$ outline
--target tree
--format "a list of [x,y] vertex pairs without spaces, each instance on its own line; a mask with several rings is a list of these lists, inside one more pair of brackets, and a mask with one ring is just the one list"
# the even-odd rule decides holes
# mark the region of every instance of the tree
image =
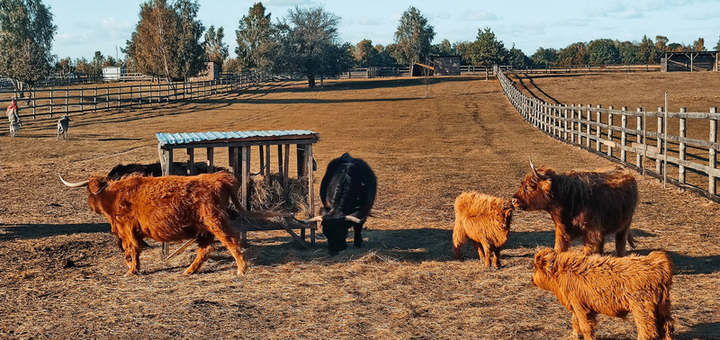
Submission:
[[219,27],[216,31],[214,26],[211,25],[206,32],[204,36],[205,41],[204,43],[206,61],[211,61],[216,63],[222,67],[229,54],[228,45],[223,42],[224,36],[224,31],[223,27]]
[[424,60],[428,55],[431,49],[431,43],[435,36],[434,27],[428,24],[427,19],[416,8],[411,6],[403,13],[396,31],[394,40],[396,47],[391,55],[396,59],[398,63],[405,65],[410,65]]
[[452,45],[448,39],[444,39],[438,44],[432,45],[431,49],[431,53],[435,55],[444,56],[451,56],[456,54],[454,50]]
[[277,54],[279,46],[278,40],[279,28],[275,27],[271,22],[271,13],[266,13],[266,9],[261,2],[257,2],[249,10],[248,15],[243,16],[236,31],[236,41],[238,45],[235,51],[238,56],[238,60],[243,68],[269,70],[272,66],[273,56]]
[[657,35],[656,38],[655,46],[658,52],[661,53],[668,51],[668,45],[669,39],[665,36]]
[[67,79],[70,73],[74,72],[75,67],[70,56],[65,58],[59,59],[56,63],[54,67],[54,72],[59,75],[61,79]]
[[540,47],[531,57],[533,64],[537,67],[543,67],[547,68],[553,66],[556,62],[558,58],[558,51],[552,47],[547,49]]
[[[653,43],[651,39],[644,35],[641,42],[638,47],[637,58],[640,63],[651,64],[658,63],[659,59],[658,51],[656,47]],[[666,44],[663,40],[662,45]]]
[[505,48],[502,41],[498,41],[495,35],[489,28],[479,29],[477,39],[468,45],[465,51],[464,59],[468,61],[472,65],[489,67],[493,65],[499,65],[507,62],[508,52]]
[[75,63],[76,67],[75,65],[76,72],[80,74],[87,75],[92,73],[90,65],[87,60],[83,57],[81,58],[76,59]]
[[639,46],[634,43],[627,41],[617,43],[617,47],[619,52],[620,57],[620,61],[622,64],[629,65],[637,64],[641,63],[638,57]]
[[715,51],[720,51],[720,37],[715,47]]
[[515,48],[514,43],[512,47],[509,51],[507,61],[513,68],[518,69],[525,69],[531,66],[532,60],[519,49]]
[[582,65],[586,64],[587,46],[582,42],[578,42],[570,45],[560,50],[558,54],[557,64],[563,66]]
[[704,38],[701,37],[697,39],[699,40],[694,41],[692,45],[692,51],[699,52],[705,51],[706,50],[704,42]]
[[93,58],[90,62],[89,66],[90,66],[89,74],[95,74],[93,75],[101,74],[102,72],[102,68],[105,61],[105,58],[100,51],[95,51],[94,57]]
[[373,46],[372,41],[367,39],[362,39],[355,47],[353,55],[355,63],[358,67],[363,67],[378,66],[378,57],[380,52]]
[[52,22],[53,17],[49,7],[45,6],[40,0],[0,0],[0,76],[7,78],[12,82],[15,90],[20,92],[20,96],[24,96],[24,85],[34,86],[40,80],[49,73],[54,57],[51,53],[52,44],[57,27]]
[[[352,56],[349,52],[349,46],[345,47],[338,43],[338,34],[337,27],[340,19],[334,14],[325,11],[322,6],[302,10],[299,6],[289,10],[286,33],[280,35],[282,39],[280,52],[274,62],[277,68],[294,73],[301,74],[308,79],[308,87],[315,87],[315,80],[318,76],[322,78],[336,75],[344,71],[342,67],[348,66],[344,61],[351,60]],[[338,63],[341,67],[333,67],[333,63]]]
[[196,19],[199,8],[197,1],[185,0],[175,0],[169,3],[165,0],[150,0],[140,5],[140,19],[132,35],[131,40],[127,41],[127,47],[123,50],[133,62],[138,72],[167,79],[169,81],[173,79],[181,79],[197,75],[204,67],[204,50],[200,41],[204,28],[201,22]]
[[620,55],[618,49],[615,44],[615,42],[609,39],[598,39],[590,42],[587,46],[586,62],[591,65],[612,65],[620,63]]

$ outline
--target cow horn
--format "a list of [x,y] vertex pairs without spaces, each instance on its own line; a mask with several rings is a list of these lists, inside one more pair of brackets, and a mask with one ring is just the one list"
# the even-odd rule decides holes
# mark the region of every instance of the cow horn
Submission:
[[58,175],[62,183],[69,187],[78,187],[87,186],[89,182],[89,180],[87,180],[75,183],[70,183],[65,181],[59,173]]
[[308,219],[302,222],[304,223],[308,223],[321,221],[323,217],[320,215],[319,215],[312,218]]
[[535,176],[539,177],[539,175],[531,160],[529,160],[530,166]]
[[350,215],[346,215],[345,218],[345,220],[358,224],[361,223],[361,219],[358,218],[354,216]]

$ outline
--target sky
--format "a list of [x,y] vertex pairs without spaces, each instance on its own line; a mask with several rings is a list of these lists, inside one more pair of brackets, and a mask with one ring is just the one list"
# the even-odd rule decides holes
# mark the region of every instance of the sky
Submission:
[[[288,10],[295,7],[306,8],[321,6],[327,11],[340,17],[339,30],[341,41],[355,44],[364,39],[369,39],[375,44],[387,45],[394,42],[394,35],[402,15],[410,6],[416,7],[428,20],[436,32],[434,44],[446,39],[452,43],[475,40],[479,29],[490,28],[509,50],[514,45],[530,57],[539,48],[563,48],[575,42],[588,42],[595,39],[605,38],[637,42],[645,35],[654,41],[657,35],[667,36],[670,42],[689,44],[702,37],[708,50],[713,50],[720,39],[720,0],[635,0],[615,1],[580,0],[568,1],[516,0],[494,1],[468,0],[417,0],[413,1],[379,0],[352,1],[346,0],[268,0],[262,2],[274,22],[287,16]],[[121,50],[134,31],[139,18],[140,0],[99,1],[95,0],[43,0],[54,15],[53,23],[58,26],[52,52],[60,58],[68,57],[92,59],[96,51],[100,51],[103,55],[124,58]],[[235,58],[235,32],[241,19],[256,1],[222,0],[200,0],[198,18],[207,29],[210,25],[225,29],[225,43],[229,46],[230,56]]]

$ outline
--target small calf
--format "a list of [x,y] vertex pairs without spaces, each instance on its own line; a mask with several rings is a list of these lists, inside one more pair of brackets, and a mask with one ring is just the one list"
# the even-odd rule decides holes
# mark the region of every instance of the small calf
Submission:
[[69,128],[69,124],[70,120],[69,115],[65,114],[58,120],[57,125],[57,138],[59,139],[62,134],[64,140],[65,139],[66,139]]
[[594,339],[594,329],[597,313],[624,318],[629,312],[633,312],[638,334],[638,340],[653,339],[671,339],[674,328],[670,310],[670,292],[672,281],[672,263],[665,252],[655,251],[644,257],[634,255],[622,258],[596,255],[589,256],[573,251],[560,253],[548,248],[543,248],[535,256],[533,267],[532,283],[540,288],[553,292],[562,304],[572,312],[573,333],[577,338],[581,333],[585,340]]
[[453,253],[456,260],[462,259],[461,248],[469,238],[478,252],[480,258],[484,258],[484,263],[486,267],[490,266],[491,253],[494,254],[493,266],[497,268],[501,265],[499,259],[501,250],[507,240],[514,208],[510,201],[496,197],[475,192],[464,192],[457,197],[454,204],[455,218],[455,225],[453,233]]

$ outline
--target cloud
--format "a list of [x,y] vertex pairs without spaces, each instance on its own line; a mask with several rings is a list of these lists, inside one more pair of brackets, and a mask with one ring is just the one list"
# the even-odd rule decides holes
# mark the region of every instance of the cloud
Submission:
[[475,11],[466,11],[459,15],[459,19],[465,21],[475,22],[484,21],[497,21],[501,19],[495,14],[483,11]]
[[719,16],[720,18],[720,12],[716,11],[712,12],[694,12],[686,14],[682,16],[682,19],[691,20],[710,20],[708,19],[716,20]]
[[271,6],[284,7],[302,6],[318,4],[314,1],[310,0],[267,0],[262,2],[265,7]]
[[369,18],[366,17],[362,18],[353,18],[346,20],[346,24],[352,25],[352,24],[360,26],[379,26],[387,23],[387,20],[380,18]]

